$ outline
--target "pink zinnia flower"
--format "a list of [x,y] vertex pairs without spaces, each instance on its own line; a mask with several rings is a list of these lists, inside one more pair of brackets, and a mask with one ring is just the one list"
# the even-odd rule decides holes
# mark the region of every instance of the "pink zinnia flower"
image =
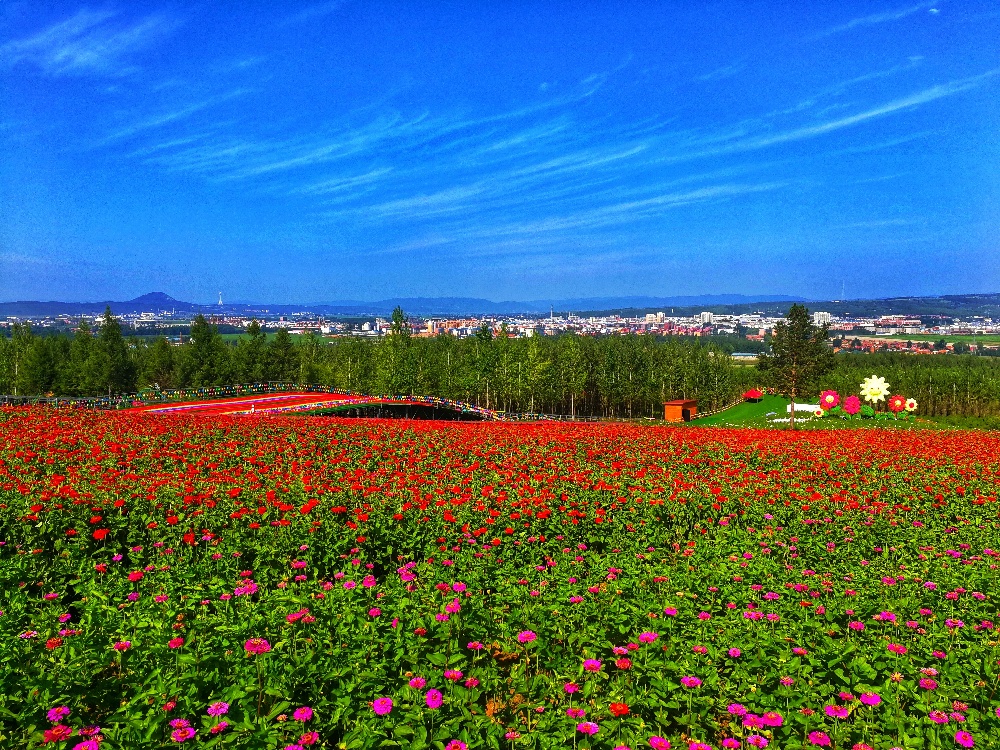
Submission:
[[67,706],[60,706],[50,709],[47,713],[47,718],[50,722],[55,723],[59,722],[61,719],[70,715],[71,711]]
[[[575,683],[568,683],[564,685],[564,691],[568,694],[573,694],[579,690],[579,686]],[[1000,717],[1000,709],[998,709],[998,717]]]
[[193,738],[196,734],[195,728],[189,727],[182,727],[174,730],[171,734],[171,738],[174,742],[181,743]]
[[421,689],[426,686],[426,679],[420,676],[416,676],[411,679],[408,684],[412,688],[417,689]]
[[440,708],[443,702],[443,700],[441,692],[435,689],[430,689],[425,696],[425,704],[432,710]]
[[702,686],[702,681],[698,678],[694,676],[683,676],[680,680],[681,684],[685,687],[690,688],[696,688]]
[[599,730],[599,726],[593,722],[584,722],[577,725],[577,731],[584,734],[592,736],[597,734]]
[[649,738],[648,742],[652,750],[670,750],[671,745],[669,741],[659,736],[653,736]]
[[209,716],[215,717],[227,714],[229,709],[229,704],[226,702],[220,701],[211,704],[208,708],[206,713]]
[[819,731],[814,731],[809,733],[808,738],[809,743],[816,746],[827,747],[831,746],[831,740],[829,736],[823,732]]
[[445,750],[467,750],[467,744],[457,739],[453,739],[445,746]]
[[117,641],[113,646],[114,650],[121,652],[126,651],[131,648],[131,641]]
[[258,655],[266,653],[271,650],[271,646],[267,640],[262,638],[251,638],[245,642],[244,648],[249,653]]
[[974,747],[974,737],[968,732],[963,730],[956,733],[955,738],[955,742],[962,747],[966,748],[970,748]]
[[882,699],[878,694],[872,693],[862,693],[859,697],[860,702],[866,705],[874,707],[880,704]]
[[842,706],[832,705],[828,705],[824,707],[825,714],[832,718],[843,719],[847,718],[849,714],[848,709]]
[[640,634],[638,640],[642,643],[647,643],[645,644],[653,643],[659,637],[657,633],[648,631]]
[[381,697],[374,700],[372,706],[374,713],[379,716],[384,716],[390,713],[393,707],[393,702],[391,698],[387,697]]
[[600,661],[593,659],[589,659],[584,661],[583,667],[585,671],[592,672],[599,672],[602,665]]
[[177,637],[168,641],[168,648],[173,649],[179,648],[184,645],[184,637]]
[[313,711],[311,707],[305,706],[296,709],[293,713],[293,718],[294,720],[303,722],[308,721],[313,718]]
[[526,643],[534,641],[537,639],[537,634],[529,630],[518,632],[517,639],[520,643]]

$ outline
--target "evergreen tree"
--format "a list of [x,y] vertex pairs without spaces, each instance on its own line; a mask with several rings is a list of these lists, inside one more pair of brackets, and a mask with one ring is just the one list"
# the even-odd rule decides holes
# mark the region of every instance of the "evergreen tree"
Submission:
[[267,359],[266,333],[262,330],[260,323],[255,319],[247,327],[247,336],[241,339],[236,348],[234,356],[238,380],[242,383],[254,383],[263,381],[267,379],[268,364]]
[[826,343],[829,325],[816,326],[811,322],[808,311],[803,305],[793,304],[785,319],[774,327],[771,344],[771,352],[760,355],[758,359],[758,368],[778,391],[791,400],[790,427],[794,430],[795,402],[799,395],[815,390],[817,381],[834,367],[833,351]]
[[297,378],[299,369],[299,361],[295,346],[287,329],[279,328],[274,338],[267,344],[267,374],[269,380],[284,381],[293,381]]
[[97,380],[96,386],[100,393],[126,393],[135,391],[137,384],[137,370],[131,358],[119,324],[108,306],[104,313],[95,344],[87,361],[94,362]]
[[145,385],[164,390],[174,388],[176,384],[174,349],[165,336],[159,336],[146,351],[142,371],[142,381]]
[[231,378],[229,352],[216,327],[208,322],[203,315],[198,314],[192,323],[189,344],[183,351],[180,367],[182,384],[197,387],[226,384]]

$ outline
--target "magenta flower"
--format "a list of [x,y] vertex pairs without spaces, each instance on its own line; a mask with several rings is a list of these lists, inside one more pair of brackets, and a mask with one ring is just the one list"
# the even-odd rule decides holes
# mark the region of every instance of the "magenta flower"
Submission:
[[585,671],[592,672],[599,672],[601,668],[602,664],[599,660],[589,659],[584,661],[583,667]]
[[577,725],[577,731],[584,734],[592,736],[597,734],[599,730],[598,724],[591,722],[584,722]]
[[461,679],[463,675],[462,671],[449,669],[444,672],[445,679],[452,681],[457,681]]
[[669,741],[659,736],[653,736],[649,738],[648,742],[652,750],[670,750],[671,745]]
[[374,700],[372,706],[374,713],[379,716],[383,716],[387,715],[392,711],[393,705],[392,699],[388,697],[381,697]]
[[694,676],[683,676],[680,680],[682,686],[693,689],[702,686],[702,681],[698,678]]
[[809,733],[808,738],[808,742],[814,746],[825,747],[829,747],[831,744],[831,740],[829,736],[823,732],[819,731],[814,731]]
[[411,679],[408,684],[412,688],[417,689],[421,689],[426,686],[426,679],[420,676],[416,676]]
[[60,706],[50,709],[47,713],[47,720],[53,723],[57,723],[62,719],[70,715],[71,711],[67,706]]
[[567,717],[575,719],[584,718],[586,714],[585,710],[581,708],[572,708],[567,709],[566,712]]
[[[568,694],[572,694],[576,692],[581,688],[575,683],[568,683],[564,685],[564,691]],[[997,708],[998,718],[1000,718],[1000,709]]]
[[842,706],[834,705],[828,705],[823,708],[825,712],[830,718],[845,719],[850,715],[848,709]]
[[132,645],[130,641],[116,641],[113,646],[114,650],[121,652],[126,651],[130,649]]
[[769,727],[782,727],[784,719],[780,713],[773,711],[769,711],[764,713],[761,719],[762,725]]
[[195,729],[189,726],[175,729],[171,734],[171,739],[177,743],[181,743],[193,738],[196,734]]
[[721,743],[721,747],[727,750],[737,750],[740,746],[740,741],[734,738],[724,738]]
[[966,748],[970,748],[974,747],[974,737],[968,732],[963,730],[956,733],[955,738],[955,742],[960,746]]
[[742,704],[734,703],[735,704],[730,704],[727,708],[728,713],[735,716],[744,716],[747,714],[747,710]]
[[747,744],[753,747],[762,748],[766,748],[769,744],[767,739],[761,735],[755,734],[747,736]]
[[206,712],[208,716],[216,717],[226,715],[229,709],[229,704],[222,701],[211,703]]
[[526,643],[534,641],[537,639],[537,634],[529,630],[518,632],[517,636],[517,640],[521,643]]
[[727,653],[732,658],[740,658],[742,651],[738,648],[730,648]]
[[293,720],[305,722],[311,720],[313,717],[313,711],[311,707],[305,706],[296,709],[293,713]]
[[654,642],[659,637],[657,633],[648,631],[640,634],[638,640],[642,643],[649,644]]
[[445,750],[467,750],[467,744],[457,739],[453,739],[445,746]]
[[434,710],[440,708],[443,702],[443,700],[441,692],[435,689],[429,689],[425,696],[425,702],[428,708]]
[[247,652],[253,654],[258,655],[266,653],[271,650],[271,646],[267,640],[262,638],[251,638],[245,642],[244,647]]
[[872,693],[862,693],[859,697],[860,702],[865,705],[873,707],[879,705],[882,699],[878,694]]

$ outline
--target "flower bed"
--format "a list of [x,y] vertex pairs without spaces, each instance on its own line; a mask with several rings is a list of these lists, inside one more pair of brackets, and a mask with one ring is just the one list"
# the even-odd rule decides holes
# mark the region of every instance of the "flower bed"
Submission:
[[742,748],[985,746],[999,734],[994,596],[1000,544],[996,508],[1000,439],[983,433],[828,431],[815,433],[551,424],[529,425],[233,418],[24,410],[0,412],[0,682],[0,738],[10,747],[130,748],[151,746],[501,748]]

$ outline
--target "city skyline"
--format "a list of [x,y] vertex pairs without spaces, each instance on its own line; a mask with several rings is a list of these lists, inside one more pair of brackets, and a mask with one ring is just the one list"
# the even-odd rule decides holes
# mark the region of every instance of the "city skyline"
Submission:
[[474,297],[515,300],[643,295],[664,297],[727,293],[829,299],[988,292],[999,289],[997,123],[1000,75],[995,49],[1000,13],[987,3],[822,3],[805,12],[771,2],[748,9],[730,1],[697,8],[662,3],[586,4],[569,11],[553,3],[364,3],[347,1],[274,5],[249,3],[229,11],[189,3],[104,6],[11,4],[0,11],[0,145],[9,157],[0,167],[0,299],[129,299],[163,287],[184,300],[242,299],[292,303],[397,297]]

